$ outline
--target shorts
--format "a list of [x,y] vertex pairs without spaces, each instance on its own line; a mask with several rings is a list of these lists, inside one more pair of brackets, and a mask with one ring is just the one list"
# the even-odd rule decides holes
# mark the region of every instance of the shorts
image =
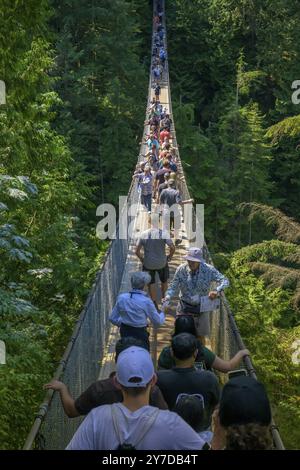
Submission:
[[140,340],[144,343],[144,347],[149,351],[150,351],[149,332],[148,332],[146,327],[133,327],[122,323],[120,327],[120,334],[121,338],[128,337],[132,337],[136,338]]
[[[212,312],[202,312],[199,314],[191,314],[192,317],[193,315],[196,330],[198,338],[200,336],[205,336],[209,337],[210,335],[210,313]],[[178,303],[176,314],[176,316],[184,315],[182,311],[180,303]]]
[[181,226],[181,217],[180,213],[176,210],[174,214],[174,211],[170,211],[163,209],[162,211],[162,215],[163,225],[164,229],[169,231],[173,228],[176,230],[180,230]]
[[143,271],[145,271],[149,273],[151,277],[151,281],[150,284],[155,284],[155,276],[156,272],[158,273],[159,277],[161,283],[166,283],[169,278],[169,269],[168,262],[165,267],[161,269],[153,269],[155,270],[147,269],[144,265],[143,267]]

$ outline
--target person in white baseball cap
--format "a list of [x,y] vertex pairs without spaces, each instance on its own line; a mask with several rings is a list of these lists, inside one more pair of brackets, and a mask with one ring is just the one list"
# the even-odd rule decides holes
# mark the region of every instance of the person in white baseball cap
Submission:
[[117,386],[121,388],[124,402],[95,407],[87,416],[76,432],[66,450],[135,450],[201,450],[205,443],[201,437],[177,414],[168,410],[161,410],[155,407],[149,406],[149,396],[151,388],[155,383],[157,379],[150,354],[143,348],[132,346],[121,352],[118,358],[115,381]]
[[[202,249],[198,247],[190,247],[185,258],[186,262],[178,267],[163,300],[165,306],[171,299],[179,294],[179,302],[177,308],[177,315],[189,314],[194,316],[195,324],[198,337],[205,346],[206,341],[205,337],[209,337],[210,333],[209,311],[200,312],[201,302],[201,297],[208,296],[210,300],[215,300],[221,291],[229,285],[228,279],[215,268],[205,262]],[[216,283],[216,287],[211,288],[212,283]],[[212,301],[212,311],[215,307]]]
[[117,362],[116,377],[119,384],[125,387],[146,387],[155,376],[154,366],[149,352],[145,349],[140,347],[133,346],[128,348],[120,354]]

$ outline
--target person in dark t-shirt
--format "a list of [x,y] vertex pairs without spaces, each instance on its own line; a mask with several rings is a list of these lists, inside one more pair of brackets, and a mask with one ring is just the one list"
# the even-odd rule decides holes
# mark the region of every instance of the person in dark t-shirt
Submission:
[[[109,378],[103,380],[99,380],[93,383],[75,400],[70,393],[67,386],[62,381],[54,380],[44,386],[45,389],[50,389],[55,391],[59,391],[62,404],[66,415],[70,418],[88,414],[93,408],[103,405],[121,402],[123,399],[121,390],[117,387],[114,380],[115,372],[112,372]],[[130,336],[119,340],[116,345],[116,362],[120,353],[126,349],[134,345],[135,346],[144,347],[144,342]],[[155,385],[150,392],[150,405],[155,406],[163,410],[169,409],[168,408],[160,390]]]
[[158,380],[157,385],[158,385],[170,410],[174,408],[179,394],[185,393],[190,394],[201,394],[204,399],[204,411],[203,430],[207,429],[211,423],[211,416],[215,408],[219,401],[220,391],[218,380],[214,373],[209,371],[196,369],[194,365],[197,354],[197,341],[195,337],[188,333],[182,333],[172,338],[172,349],[175,360],[176,366],[169,370],[161,370],[157,372]]

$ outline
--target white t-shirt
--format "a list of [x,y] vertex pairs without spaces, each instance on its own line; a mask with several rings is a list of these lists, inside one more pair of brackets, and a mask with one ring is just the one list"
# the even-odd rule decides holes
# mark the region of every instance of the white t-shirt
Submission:
[[166,410],[159,410],[156,419],[142,440],[138,443],[141,432],[145,427],[146,423],[153,414],[155,408],[151,406],[144,406],[133,413],[121,403],[114,404],[116,412],[119,432],[123,442],[119,442],[113,423],[111,408],[112,405],[106,405],[95,408],[89,413],[72,438],[66,449],[71,450],[115,450],[120,444],[127,443],[135,446],[137,450],[201,450],[205,442],[199,436],[180,416],[173,412]]

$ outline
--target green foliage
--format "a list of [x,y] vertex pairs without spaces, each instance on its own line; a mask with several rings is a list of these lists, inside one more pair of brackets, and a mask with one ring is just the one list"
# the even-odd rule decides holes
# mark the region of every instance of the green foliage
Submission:
[[264,205],[253,203],[251,204],[243,204],[242,208],[250,208],[250,214],[249,219],[253,219],[257,214],[263,221],[263,225],[271,226],[274,228],[279,240],[253,245],[244,249],[246,257],[243,261],[250,262],[253,271],[260,274],[263,280],[267,283],[269,287],[279,287],[293,292],[293,305],[296,315],[295,321],[297,322],[297,313],[299,313],[300,299],[300,276],[299,272],[300,260],[300,249],[299,245],[300,237],[300,224],[294,219],[287,216],[277,209]]
[[235,316],[242,336],[251,352],[252,357],[260,379],[267,385],[276,423],[280,426],[281,435],[286,446],[291,449],[298,449],[300,416],[299,409],[299,364],[293,362],[294,344],[298,344],[300,331],[299,320],[299,264],[300,260],[299,243],[300,224],[277,209],[257,204],[245,204],[243,208],[250,208],[250,219],[257,215],[263,220],[262,224],[272,225],[280,239],[267,241],[245,247],[233,253],[231,257],[227,256],[218,256],[226,267],[231,281],[231,288],[228,297],[235,312]]
[[[295,321],[291,304],[291,292],[285,291],[280,288],[267,289],[263,281],[254,276],[251,272],[251,264],[246,261],[256,255],[251,247],[247,247],[234,253],[231,259],[230,267],[227,272],[231,283],[231,288],[228,292],[228,299],[233,309],[242,336],[247,347],[251,352],[252,359],[259,378],[267,387],[273,410],[274,418],[279,428],[284,443],[288,449],[297,449],[299,442],[300,417],[299,410],[299,366],[292,363],[293,345],[294,341],[299,338],[300,326],[291,326]],[[278,245],[274,244],[272,248],[266,244],[267,248],[274,254],[278,254]],[[258,246],[257,251],[262,254],[264,253],[264,246]]]
[[7,353],[6,364],[0,367],[0,406],[1,412],[0,441],[2,450],[21,449],[24,443],[24,437],[28,431],[28,426],[37,410],[37,404],[42,400],[43,394],[42,386],[49,377],[52,372],[49,354],[47,353],[41,340],[42,334],[35,331],[33,327],[22,328],[22,331],[11,326],[7,325],[0,327],[0,337],[5,341]]
[[[91,176],[94,187],[93,203],[105,202],[118,203],[118,196],[127,194],[130,183],[130,175],[135,164],[144,116],[145,96],[147,89],[148,70],[140,62],[140,56],[144,53],[139,23],[145,28],[145,14],[150,14],[150,9],[143,10],[139,2],[120,0],[111,1],[107,0],[98,5],[93,1],[85,1],[84,6],[76,1],[53,1],[55,12],[53,27],[57,33],[57,74],[61,76],[55,85],[64,105],[58,107],[56,126],[68,139],[75,160],[81,163],[86,172]],[[119,193],[114,191],[117,184]],[[148,28],[152,26],[149,20]]]
[[63,352],[107,248],[107,242],[100,242],[95,235],[97,205],[101,202],[114,202],[119,199],[115,187],[122,194],[127,194],[131,171],[135,164],[142,130],[149,63],[144,58],[146,47],[148,52],[151,27],[148,17],[152,8],[134,0],[117,0],[113,2],[37,0],[19,1],[3,0],[1,4],[0,60],[1,80],[5,81],[7,90],[6,105],[0,107],[0,256],[0,338],[6,342],[7,365],[0,368],[0,406],[1,410],[0,447],[4,449],[21,448],[43,394],[42,384],[49,380]]
[[[167,4],[169,55],[173,99],[178,103],[191,106],[194,111],[190,129],[200,126],[204,134],[218,151],[213,160],[222,182],[219,193],[218,214],[226,214],[223,221],[222,216],[206,217],[206,226],[209,244],[214,249],[236,249],[248,243],[261,241],[260,228],[255,223],[251,226],[236,210],[236,205],[242,202],[256,201],[275,205],[291,216],[299,218],[299,158],[297,117],[299,113],[298,107],[292,103],[292,83],[300,74],[299,50],[296,45],[299,34],[300,11],[296,0],[289,2],[278,0],[273,2],[245,0],[182,1],[177,0]],[[191,188],[198,177],[195,173],[189,180]],[[220,196],[225,192],[226,203]]]
[[298,116],[289,117],[275,124],[269,128],[266,134],[267,137],[272,138],[272,144],[278,144],[282,138],[286,136],[291,137],[300,137],[300,115],[296,115]]

